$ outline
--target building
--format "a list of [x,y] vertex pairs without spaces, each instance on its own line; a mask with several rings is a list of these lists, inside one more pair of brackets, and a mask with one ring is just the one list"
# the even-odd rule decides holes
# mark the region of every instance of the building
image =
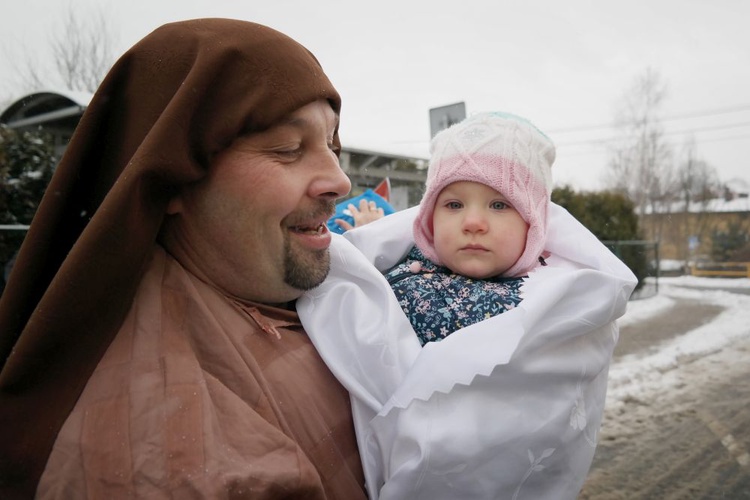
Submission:
[[50,133],[53,139],[56,154],[61,155],[70,140],[71,136],[91,98],[91,94],[83,92],[61,91],[40,91],[19,98],[0,114],[0,123],[15,129],[24,130],[35,130],[41,128]]
[[[340,160],[342,168],[349,176],[352,181],[352,195],[356,195],[367,189],[375,186],[386,177],[391,180],[391,204],[397,211],[417,204],[421,197],[426,176],[427,159],[375,151],[351,148],[343,144]],[[76,127],[92,96],[90,93],[61,90],[51,90],[31,93],[18,99],[0,114],[0,123],[16,129],[36,129],[41,128],[52,135],[56,152],[61,155],[68,143]]]
[[[750,184],[738,178],[727,183],[724,197],[686,204],[679,201],[655,211],[648,211],[640,217],[641,230],[647,238],[659,241],[659,251],[661,259],[688,262],[703,260],[714,260],[716,246],[721,243],[722,238],[744,239],[746,246],[750,246]],[[748,255],[743,261],[750,261],[750,255]]]

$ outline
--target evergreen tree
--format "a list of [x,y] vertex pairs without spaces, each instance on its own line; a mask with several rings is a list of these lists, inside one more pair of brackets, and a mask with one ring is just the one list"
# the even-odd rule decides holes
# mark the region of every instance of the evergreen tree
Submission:
[[740,222],[730,222],[726,228],[714,230],[712,236],[712,243],[711,256],[714,261],[719,262],[730,262],[747,261],[747,257],[750,256],[750,237],[747,232],[745,227]]
[[639,281],[639,287],[648,273],[648,260],[645,247],[640,244],[619,245],[613,242],[633,242],[641,239],[635,205],[628,197],[623,194],[609,191],[597,192],[575,192],[569,185],[553,190],[552,197],[553,201],[567,210],[599,239],[607,243],[610,248],[634,273]]
[[[0,124],[0,225],[29,225],[54,171],[57,161],[50,138],[41,132],[29,131],[18,131]],[[14,256],[26,234],[22,230],[2,230],[0,236],[0,283],[4,285],[4,267]]]

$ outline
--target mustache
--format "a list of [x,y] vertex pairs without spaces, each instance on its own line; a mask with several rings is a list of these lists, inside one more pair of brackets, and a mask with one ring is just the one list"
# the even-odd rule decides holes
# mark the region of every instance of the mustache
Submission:
[[295,225],[312,220],[323,219],[327,220],[335,214],[336,203],[332,200],[317,200],[313,206],[303,210],[294,212],[287,216],[286,221],[288,225]]

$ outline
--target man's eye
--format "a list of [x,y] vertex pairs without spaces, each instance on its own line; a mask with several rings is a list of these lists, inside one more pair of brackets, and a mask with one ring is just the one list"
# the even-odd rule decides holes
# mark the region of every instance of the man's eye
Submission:
[[301,148],[297,147],[298,148],[284,149],[280,150],[276,150],[275,153],[276,154],[282,157],[289,158],[295,158],[301,154],[302,150]]
[[499,201],[495,201],[491,203],[491,208],[495,210],[502,210],[506,208],[508,208],[508,206],[505,202]]
[[337,156],[340,155],[342,147],[334,145],[333,143],[329,143],[328,146],[330,150],[334,152]]

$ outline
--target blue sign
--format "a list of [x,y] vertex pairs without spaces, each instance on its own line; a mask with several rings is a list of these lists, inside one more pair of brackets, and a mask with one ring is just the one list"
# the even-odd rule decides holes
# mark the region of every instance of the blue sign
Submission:
[[383,197],[376,193],[371,189],[367,189],[364,193],[360,195],[341,202],[336,205],[336,213],[328,220],[327,225],[330,231],[340,234],[344,233],[345,229],[335,222],[336,219],[342,219],[354,226],[354,219],[348,208],[350,204],[358,208],[361,200],[374,201],[378,207],[383,209],[386,216],[395,212],[393,208]]

